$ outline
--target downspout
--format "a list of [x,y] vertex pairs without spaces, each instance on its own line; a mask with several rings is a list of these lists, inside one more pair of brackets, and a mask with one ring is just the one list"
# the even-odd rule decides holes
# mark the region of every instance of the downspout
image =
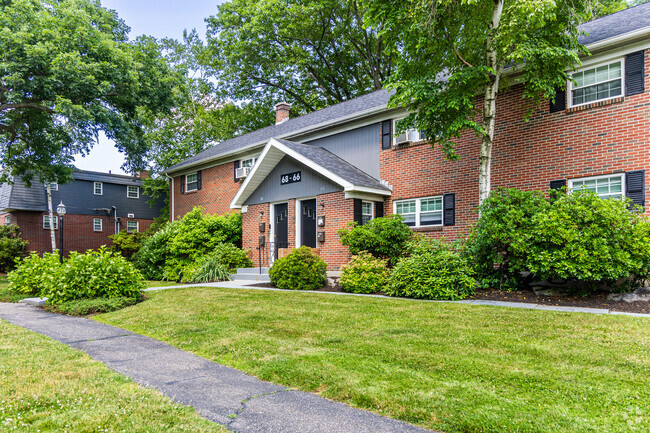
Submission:
[[112,210],[114,211],[114,221],[115,219],[114,226],[114,230],[115,234],[119,234],[120,229],[117,217],[117,210],[116,206],[112,206]]
[[170,221],[174,221],[174,184],[173,177],[171,177],[166,173],[165,172],[165,176],[170,182],[170,187],[171,191],[170,198]]

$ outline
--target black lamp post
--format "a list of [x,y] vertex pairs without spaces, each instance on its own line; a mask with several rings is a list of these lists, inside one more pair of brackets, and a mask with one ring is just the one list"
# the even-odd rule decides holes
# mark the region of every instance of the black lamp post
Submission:
[[59,243],[60,259],[60,263],[63,263],[63,218],[66,213],[66,209],[65,205],[61,201],[56,210],[59,217],[59,232],[60,236]]

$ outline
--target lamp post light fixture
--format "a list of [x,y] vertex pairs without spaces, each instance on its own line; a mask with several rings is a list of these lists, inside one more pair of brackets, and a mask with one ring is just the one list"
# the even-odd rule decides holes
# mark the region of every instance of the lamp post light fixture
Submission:
[[62,265],[63,261],[63,218],[66,213],[66,209],[65,205],[61,201],[56,210],[59,217],[59,236],[60,234],[59,244],[60,262]]

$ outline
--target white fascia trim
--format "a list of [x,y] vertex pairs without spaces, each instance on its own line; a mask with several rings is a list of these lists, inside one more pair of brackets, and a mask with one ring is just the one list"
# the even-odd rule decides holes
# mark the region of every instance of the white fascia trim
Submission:
[[392,192],[386,190],[367,187],[353,186],[349,188],[344,188],[345,193],[346,192],[356,192],[374,194],[384,196],[388,196],[392,195]]
[[241,209],[242,205],[237,204],[237,203],[253,177],[256,173],[264,159],[268,153],[271,147],[271,141],[275,141],[273,140],[269,141],[258,158],[252,169],[238,190],[231,203],[229,208],[236,209]]
[[[319,129],[330,128],[354,119],[364,117],[387,110],[388,106],[385,104],[336,119],[331,122],[323,122],[283,134],[278,135],[276,138],[287,139],[309,133],[318,131]],[[210,158],[170,171],[163,171],[167,174],[185,171],[191,171],[190,169],[196,166],[212,166],[214,162],[222,159],[226,159],[235,155],[238,155],[247,150],[267,144],[270,141],[262,140],[229,152]],[[241,159],[238,157],[231,160]]]
[[606,48],[615,45],[620,44],[628,40],[650,35],[650,27],[646,27],[603,40],[599,41],[586,45],[586,48],[590,51]]

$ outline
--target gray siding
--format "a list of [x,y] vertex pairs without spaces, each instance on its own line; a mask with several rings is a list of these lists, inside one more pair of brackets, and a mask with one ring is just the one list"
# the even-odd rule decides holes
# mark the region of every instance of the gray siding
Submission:
[[[285,156],[271,172],[245,203],[247,205],[265,203],[296,198],[313,196],[343,190],[340,186],[327,179],[316,172],[289,157]],[[301,170],[301,181],[292,184],[280,185],[280,175]]]
[[[143,195],[142,187],[140,185],[140,199],[127,198],[127,186],[103,182],[103,195],[94,195],[94,181],[75,180],[68,184],[62,184],[58,186],[58,191],[51,191],[54,209],[62,199],[65,205],[67,213],[74,214],[97,215],[102,211],[95,211],[96,208],[104,208],[111,209],[114,205],[117,209],[117,216],[126,217],[130,213],[134,213],[134,218],[141,219],[152,219],[158,217],[164,204],[161,198],[153,209],[147,202],[150,198]],[[32,187],[39,187],[44,190],[42,184],[36,184]]]
[[306,143],[321,147],[331,152],[375,178],[380,180],[380,126],[378,122],[370,125],[330,136],[306,142]]

